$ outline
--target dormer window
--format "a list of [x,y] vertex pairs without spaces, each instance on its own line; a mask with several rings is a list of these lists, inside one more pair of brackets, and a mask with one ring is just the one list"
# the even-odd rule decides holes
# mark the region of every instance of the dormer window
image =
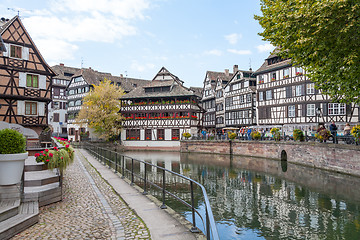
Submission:
[[10,45],[10,57],[17,58],[22,58],[22,47],[13,45]]

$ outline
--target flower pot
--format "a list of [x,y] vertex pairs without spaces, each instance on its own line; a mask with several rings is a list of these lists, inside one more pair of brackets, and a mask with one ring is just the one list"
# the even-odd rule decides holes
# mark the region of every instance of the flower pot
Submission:
[[0,154],[0,185],[10,185],[20,183],[23,172],[25,160],[28,156],[28,152],[24,153],[14,154]]

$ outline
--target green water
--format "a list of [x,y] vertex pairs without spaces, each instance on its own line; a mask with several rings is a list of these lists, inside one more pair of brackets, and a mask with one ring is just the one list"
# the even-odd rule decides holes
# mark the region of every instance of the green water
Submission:
[[[219,233],[221,239],[360,239],[360,179],[348,176],[281,162],[270,160],[245,157],[236,157],[202,154],[189,154],[154,152],[126,152],[127,155],[147,161],[185,175],[203,184],[207,191]],[[189,202],[190,197],[189,186],[185,183],[179,183],[169,176],[167,180],[167,188]],[[166,198],[166,204],[180,213],[191,221],[191,211],[174,199]],[[154,182],[161,181],[162,173],[155,169],[148,167],[148,178]],[[196,209],[200,212],[204,212],[204,203],[198,188],[195,193],[195,201]],[[153,189],[148,190],[162,199],[160,192]],[[200,219],[196,217],[197,227],[203,229]]]

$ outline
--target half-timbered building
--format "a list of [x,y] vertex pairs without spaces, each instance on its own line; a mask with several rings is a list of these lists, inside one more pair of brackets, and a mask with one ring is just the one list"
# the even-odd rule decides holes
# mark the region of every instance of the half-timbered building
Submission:
[[295,127],[303,126],[303,130],[310,131],[316,129],[319,123],[328,123],[334,120],[341,128],[346,122],[351,123],[359,122],[359,108],[354,104],[348,104],[332,102],[329,96],[322,94],[321,91],[316,89],[314,83],[310,81],[306,75],[306,71],[302,68],[291,64],[291,59],[283,59],[276,55],[277,48],[265,61],[261,67],[255,73],[257,80],[257,97],[258,125],[279,125],[288,126],[290,131]]
[[255,125],[256,123],[256,78],[250,68],[250,71],[245,71],[239,70],[235,72],[233,76],[224,88],[225,123],[226,127],[239,127]]
[[56,76],[53,78],[52,93],[52,102],[48,105],[49,112],[48,121],[53,131],[53,135],[60,137],[67,138],[67,120],[68,116],[67,111],[67,102],[66,87],[68,86],[72,76],[80,70],[79,68],[69,67],[61,63],[61,64],[50,67],[55,72]]
[[[223,93],[222,87],[225,86],[232,77],[234,73],[230,73],[228,69],[225,69],[225,72],[221,72],[207,71],[203,84],[203,92],[201,100],[202,106],[206,112],[204,113],[203,120],[203,126],[209,131],[215,131],[216,127],[216,119],[221,119],[221,116],[217,116],[217,104],[221,105],[220,101],[222,101]],[[237,65],[234,65],[234,71],[237,71]],[[219,126],[223,126],[220,123]]]
[[202,109],[199,104],[200,96],[198,89],[188,88],[183,85],[184,82],[163,67],[160,70],[149,84],[137,88],[122,97],[122,103],[121,112],[126,119],[123,124],[122,135],[122,141],[125,146],[134,147],[161,147],[178,148],[180,145],[179,140],[181,139],[184,132],[188,132],[195,136],[201,128],[201,121]]
[[34,130],[39,134],[48,124],[48,111],[47,106],[52,100],[52,79],[55,74],[45,61],[24,26],[19,17],[16,16],[10,20],[1,18],[0,23],[0,31],[3,44],[0,55],[0,121],[4,121],[10,123],[14,123]]
[[73,75],[69,84],[67,87],[67,109],[68,113],[67,122],[68,138],[73,141],[79,141],[80,137],[91,138],[96,138],[96,135],[90,130],[86,124],[80,125],[75,123],[75,119],[82,106],[82,102],[84,97],[88,94],[93,85],[99,85],[101,81],[105,79],[109,80],[115,84],[123,89],[126,94],[135,88],[143,85],[149,82],[148,80],[137,79],[120,76],[114,76],[109,73],[99,72],[94,70],[90,68],[88,69],[83,68]]

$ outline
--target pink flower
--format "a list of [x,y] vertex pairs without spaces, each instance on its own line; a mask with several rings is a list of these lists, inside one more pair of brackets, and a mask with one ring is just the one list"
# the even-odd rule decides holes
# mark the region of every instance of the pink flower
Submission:
[[42,154],[43,154],[43,151],[39,152]]
[[68,143],[65,147],[65,148],[69,148],[69,147]]
[[46,159],[46,162],[49,162],[49,159]]
[[50,155],[48,156],[53,157],[53,154],[51,153],[48,154]]
[[60,158],[63,160],[63,157]]
[[48,152],[50,150],[46,149],[45,148],[45,152]]
[[41,155],[39,153],[35,153],[35,157],[39,157]]
[[54,147],[54,150],[58,151],[58,148],[56,147]]
[[46,156],[46,154],[43,154],[43,156]]

